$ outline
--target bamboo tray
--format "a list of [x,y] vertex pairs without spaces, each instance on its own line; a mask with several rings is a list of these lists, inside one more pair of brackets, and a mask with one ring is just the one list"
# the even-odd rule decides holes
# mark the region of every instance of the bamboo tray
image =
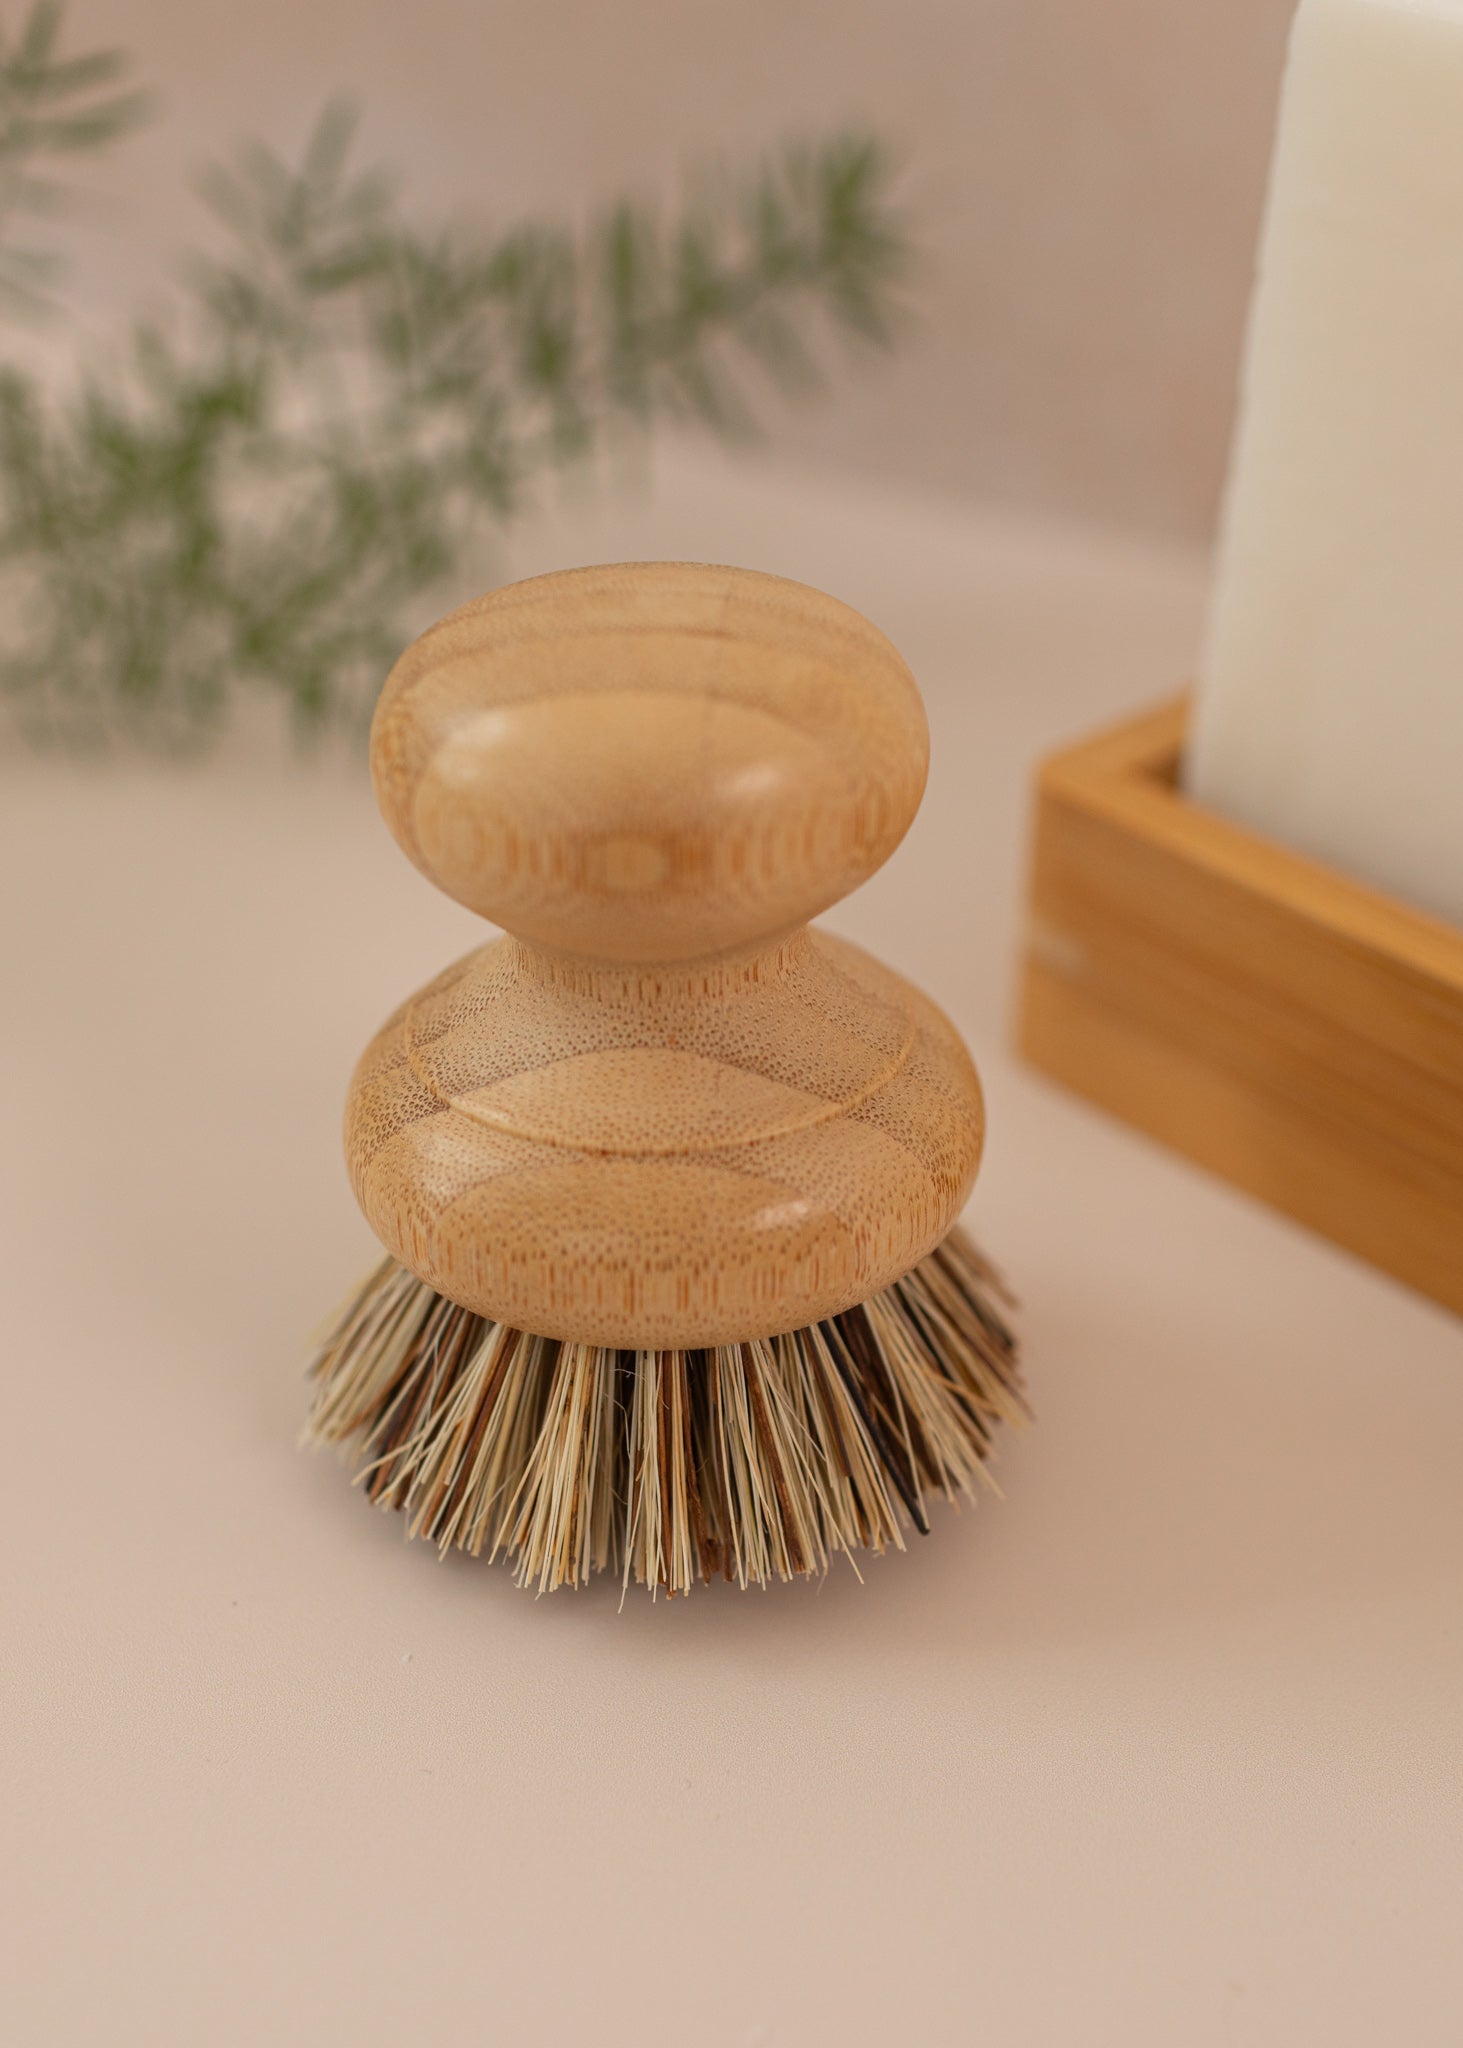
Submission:
[[1074,1090],[1451,1308],[1463,1314],[1463,933],[1233,824],[1191,802],[1177,786],[1187,707],[1180,699],[1052,756],[1039,771],[1019,1035],[1026,1057]]

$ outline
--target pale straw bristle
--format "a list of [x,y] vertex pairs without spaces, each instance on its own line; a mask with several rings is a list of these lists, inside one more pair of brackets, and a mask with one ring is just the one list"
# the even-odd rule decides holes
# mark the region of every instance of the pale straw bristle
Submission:
[[995,1424],[1025,1414],[1014,1339],[1001,1311],[1007,1300],[999,1279],[958,1229],[902,1279],[867,1303],[827,1322],[764,1340],[694,1351],[626,1351],[540,1338],[479,1317],[448,1300],[387,1259],[345,1306],[311,1366],[319,1385],[307,1440],[359,1444],[364,1460],[357,1478],[377,1505],[405,1511],[409,1534],[473,1554],[509,1557],[520,1583],[547,1591],[607,1571],[674,1594],[719,1574],[744,1586],[825,1571],[836,1554],[903,1546],[907,1524],[927,1531],[926,1496],[971,1496],[986,1470]]

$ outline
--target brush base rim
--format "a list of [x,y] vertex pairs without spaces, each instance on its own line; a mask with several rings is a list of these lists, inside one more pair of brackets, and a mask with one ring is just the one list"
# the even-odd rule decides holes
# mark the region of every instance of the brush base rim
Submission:
[[672,1001],[660,977],[644,999],[623,981],[546,981],[529,951],[510,938],[473,953],[396,1011],[361,1059],[346,1106],[346,1149],[354,1190],[376,1234],[390,1254],[432,1288],[474,1313],[559,1340],[636,1348],[692,1347],[767,1338],[841,1313],[893,1283],[941,1240],[969,1196],[984,1143],[984,1113],[977,1073],[957,1033],[933,1002],[853,944],[813,928],[776,943],[766,977]]

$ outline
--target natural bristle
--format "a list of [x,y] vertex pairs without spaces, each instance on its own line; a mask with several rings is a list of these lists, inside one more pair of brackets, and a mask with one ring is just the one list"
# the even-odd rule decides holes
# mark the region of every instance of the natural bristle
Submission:
[[970,1494],[985,1472],[995,1424],[1024,1414],[1014,1339],[1001,1311],[1006,1299],[997,1277],[958,1229],[902,1279],[860,1307],[792,1334],[707,1350],[637,1352],[545,1339],[483,1319],[445,1298],[389,1259],[347,1304],[311,1367],[319,1386],[308,1439],[361,1446],[360,1481],[376,1504],[405,1511],[410,1534],[476,1555],[508,1556],[521,1583],[546,1591],[605,1570],[675,1593],[718,1574],[743,1585],[825,1571],[836,1554],[903,1545],[906,1524],[927,1529],[926,1498]]

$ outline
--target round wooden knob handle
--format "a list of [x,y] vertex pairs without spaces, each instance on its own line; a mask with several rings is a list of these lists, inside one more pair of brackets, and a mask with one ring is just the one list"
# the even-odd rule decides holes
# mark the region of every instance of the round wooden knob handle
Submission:
[[386,682],[372,728],[372,772],[388,826],[414,863],[448,894],[537,947],[602,960],[662,962],[731,951],[790,931],[856,887],[894,851],[918,808],[928,768],[928,731],[915,683],[894,647],[858,613],[813,589],[762,573],[686,564],[636,564],[562,572],[506,587],[453,613],[408,648]]

